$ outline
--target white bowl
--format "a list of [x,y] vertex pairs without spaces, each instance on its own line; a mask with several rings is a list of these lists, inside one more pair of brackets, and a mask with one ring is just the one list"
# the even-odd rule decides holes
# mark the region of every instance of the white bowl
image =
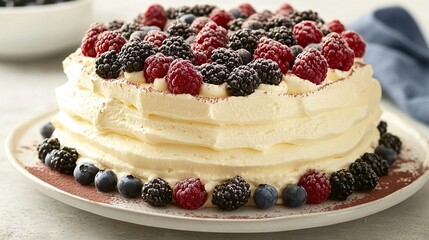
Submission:
[[41,6],[11,7],[6,7],[0,8],[0,29],[1,33],[0,42],[0,59],[7,60],[16,60],[42,57],[55,54],[70,48],[79,46],[81,40],[86,30],[93,20],[92,4],[92,0],[74,0],[76,1],[65,2]]

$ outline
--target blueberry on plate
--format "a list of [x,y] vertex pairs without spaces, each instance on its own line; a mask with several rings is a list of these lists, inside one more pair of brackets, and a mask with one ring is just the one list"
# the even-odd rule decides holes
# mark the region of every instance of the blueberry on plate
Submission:
[[90,163],[83,163],[75,168],[73,174],[74,177],[76,181],[80,183],[82,185],[88,185],[94,182],[95,177],[99,170],[94,164]]
[[53,156],[55,153],[56,152],[60,150],[58,149],[54,149],[46,155],[44,161],[44,163],[52,169],[53,169],[53,166],[51,161]]
[[278,195],[277,191],[273,186],[265,184],[260,184],[253,194],[253,199],[257,207],[263,209],[267,209],[273,207],[277,201]]
[[301,206],[305,204],[307,200],[307,194],[306,190],[302,187],[295,184],[291,184],[286,187],[283,191],[282,196],[283,201],[285,205],[292,208],[296,208]]
[[101,192],[109,192],[114,190],[117,184],[117,177],[115,173],[111,170],[108,170],[104,169],[106,170],[101,170],[96,174],[95,179],[95,187]]
[[393,164],[396,160],[397,158],[397,154],[395,150],[391,148],[387,147],[383,145],[379,145],[375,150],[375,154],[379,156],[383,159],[384,159],[388,162],[389,166]]
[[51,137],[53,132],[54,132],[55,128],[51,122],[49,122],[45,124],[41,127],[40,131],[40,135],[41,134],[43,138],[49,138]]
[[119,181],[117,185],[118,190],[120,194],[128,198],[136,198],[134,197],[140,196],[142,189],[143,185],[142,181],[138,178],[133,176],[134,175],[127,175],[119,179]]

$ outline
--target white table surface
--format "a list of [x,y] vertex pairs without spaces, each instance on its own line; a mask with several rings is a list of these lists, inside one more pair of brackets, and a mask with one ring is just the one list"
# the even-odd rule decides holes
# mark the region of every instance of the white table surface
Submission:
[[[186,232],[146,227],[113,220],[85,212],[52,199],[38,191],[18,173],[6,159],[3,146],[6,136],[15,124],[33,116],[53,108],[56,106],[53,90],[67,80],[61,70],[61,61],[68,53],[64,53],[49,59],[27,62],[0,62],[0,147],[0,196],[0,239],[166,239],[328,239],[429,239],[429,184],[425,185],[419,192],[403,202],[385,211],[358,220],[330,226],[296,231],[258,234],[219,234]],[[374,8],[393,3],[401,3],[411,11],[421,25],[426,37],[429,32],[429,16],[427,12],[429,1],[340,1],[298,1],[289,1],[298,9],[316,9],[326,19],[339,18],[347,22]],[[124,1],[106,0],[96,0],[94,10],[96,19],[109,20],[117,17],[132,19],[136,14],[136,9],[143,9],[149,4],[155,1],[131,0]],[[274,9],[282,1],[252,1],[258,9]],[[429,130],[420,124],[422,132],[429,136]],[[178,4],[182,1],[156,1],[164,3]],[[191,4],[198,1],[183,1]],[[222,6],[230,7],[231,3]],[[393,106],[387,102],[387,107]]]

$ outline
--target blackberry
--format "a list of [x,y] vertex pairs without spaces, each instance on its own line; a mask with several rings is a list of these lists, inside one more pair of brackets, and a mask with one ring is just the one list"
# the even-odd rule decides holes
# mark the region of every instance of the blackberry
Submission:
[[230,49],[224,48],[218,48],[214,50],[213,51],[211,57],[212,62],[224,65],[228,68],[229,71],[231,71],[235,68],[243,64],[240,55],[239,57],[238,53]]
[[250,186],[246,181],[239,176],[237,176],[220,185],[215,186],[212,196],[212,203],[220,208],[218,209],[229,211],[237,209],[247,203],[251,193]]
[[121,66],[120,62],[118,60],[118,54],[113,50],[104,53],[98,58],[97,58],[95,63],[96,67],[96,71],[95,71],[98,76],[104,79],[114,79],[118,77],[119,77]]
[[168,183],[164,180],[160,178],[156,178],[144,184],[142,190],[142,197],[144,201],[151,205],[155,207],[163,207],[165,206],[172,201],[172,190]]
[[187,60],[193,61],[194,57],[193,52],[190,45],[181,37],[177,36],[173,36],[168,38],[163,41],[162,46],[158,50],[166,56],[171,56],[175,58],[181,58]]
[[79,155],[75,148],[64,147],[60,150],[55,152],[52,157],[51,162],[52,168],[60,172],[61,173],[69,175],[73,175],[73,172],[76,166],[76,162],[79,157]]
[[326,36],[332,32],[330,30],[326,28],[322,28],[321,30],[323,34],[323,36]]
[[241,27],[243,29],[248,29],[255,30],[264,29],[264,25],[265,26],[263,22],[255,20],[247,20],[245,21],[244,21]]
[[289,29],[292,29],[294,25],[294,22],[289,18],[285,16],[281,16],[275,18],[269,19],[265,25],[265,30],[268,31],[276,27],[285,27]]
[[144,42],[132,41],[124,45],[119,54],[118,59],[122,66],[122,70],[126,72],[135,72],[142,71],[144,67],[144,63],[147,58],[152,55],[156,54],[156,48],[154,44],[150,42]]
[[228,47],[234,50],[242,49],[246,49],[247,50],[252,54],[257,46],[259,38],[254,34],[252,30],[248,29],[241,29],[229,36],[229,40]]
[[241,18],[237,18],[233,20],[228,23],[228,30],[231,31],[236,31],[241,29],[243,24],[245,20],[246,19]]
[[277,41],[281,43],[290,47],[297,44],[297,42],[293,33],[292,29],[284,26],[279,26],[281,27],[275,27],[270,29],[267,35],[267,37]]
[[170,19],[175,19],[176,17],[176,9],[172,7],[169,8],[165,11],[166,13],[167,18]]
[[344,169],[342,169],[331,174],[330,178],[331,190],[330,197],[331,199],[340,200],[342,201],[347,199],[347,197],[351,195],[353,192],[355,181],[355,180],[352,174],[348,171]]
[[208,16],[215,8],[215,6],[206,4],[198,4],[194,6],[190,9],[191,13],[198,17],[203,16]]
[[386,133],[382,135],[379,141],[379,145],[383,145],[396,151],[396,152],[398,155],[401,151],[402,143],[399,137],[390,133]]
[[365,153],[359,158],[363,161],[369,164],[376,174],[380,177],[380,176],[384,176],[388,174],[389,166],[388,162],[384,159],[383,159],[379,156],[373,153]]
[[107,26],[108,27],[110,31],[118,30],[124,25],[124,21],[118,20],[114,20],[110,22],[109,22]]
[[168,27],[166,31],[169,36],[179,36],[184,38],[182,39],[186,39],[192,35],[196,34],[195,33],[194,30],[191,29],[189,24],[184,22],[179,21],[175,21]]
[[43,142],[37,145],[38,156],[39,160],[44,161],[47,154],[51,152],[52,150],[56,149],[60,149],[60,143],[58,139],[56,138],[47,138],[43,140]]
[[375,188],[377,186],[379,178],[370,165],[363,161],[356,161],[350,165],[349,170],[353,176],[355,180],[355,182],[354,186],[356,190],[366,191],[367,190],[371,190]]
[[261,81],[261,83],[273,85],[278,85],[282,81],[282,77],[283,75],[277,64],[277,63],[272,60],[268,59],[259,58],[249,64],[249,66],[253,68],[257,73]]
[[263,29],[257,29],[259,30],[254,30],[253,32],[255,36],[256,36],[258,40],[262,38],[262,37],[266,37],[267,36],[267,32]]
[[380,136],[383,136],[387,131],[387,123],[384,121],[380,121],[377,127],[378,131],[380,132]]
[[261,82],[260,78],[258,76],[257,72],[252,68],[248,66],[243,65],[234,69],[229,76],[227,80],[227,91],[233,96],[246,96],[252,94],[257,88]]
[[207,83],[212,84],[219,85],[224,83],[227,79],[230,72],[227,68],[226,66],[219,64],[215,63],[209,64],[211,63],[206,63],[202,65],[197,67],[198,71],[203,75],[203,81]]
[[167,9],[166,13],[168,18],[171,19],[176,19],[180,17],[185,14],[190,14],[192,13],[192,9],[188,6],[181,6],[177,8],[171,8]]
[[307,20],[316,22],[318,26],[320,26],[324,24],[324,20],[319,17],[317,12],[311,11],[313,10],[307,10],[309,11],[296,12],[290,16],[290,19],[293,21],[294,25],[295,25],[303,21]]
[[136,31],[141,31],[142,26],[138,23],[132,22],[130,23],[124,23],[122,26],[118,31],[120,32],[122,36],[128,40],[129,40],[132,33]]

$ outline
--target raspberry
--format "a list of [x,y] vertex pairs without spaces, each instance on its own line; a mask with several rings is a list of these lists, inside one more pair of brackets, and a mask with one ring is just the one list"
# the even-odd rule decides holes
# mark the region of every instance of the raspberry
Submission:
[[245,19],[241,18],[237,18],[229,22],[227,28],[228,26],[228,30],[233,31],[237,31],[241,29],[243,24],[245,21]]
[[291,52],[290,48],[274,40],[263,37],[259,41],[258,45],[254,52],[253,59],[261,58],[270,59],[276,62],[283,73],[286,74],[288,70],[290,62],[292,61],[293,57],[292,50]]
[[38,156],[39,160],[44,161],[47,154],[49,154],[52,150],[56,149],[60,149],[60,143],[58,139],[56,138],[45,138],[42,143],[38,144],[36,149],[38,152]]
[[144,14],[142,14],[141,18],[140,23],[145,26],[156,26],[160,28],[160,29],[164,29],[168,19],[166,13],[161,5],[157,4],[154,4],[150,6],[149,7]]
[[341,35],[347,43],[350,48],[354,51],[355,55],[355,57],[361,58],[364,55],[366,47],[366,44],[362,36],[357,33],[353,31],[345,31],[341,33]]
[[142,26],[138,23],[131,22],[133,23],[127,23],[123,24],[121,28],[118,30],[117,30],[125,39],[129,40],[132,34],[137,31],[141,31],[142,30]]
[[215,22],[218,25],[226,29],[227,29],[227,26],[228,22],[234,19],[233,15],[225,10],[216,9],[212,11],[209,16],[211,20]]
[[114,20],[108,23],[108,29],[111,31],[118,30],[123,26],[125,22],[120,20]]
[[287,3],[283,3],[285,4],[282,4],[276,12],[277,14],[284,15],[290,15],[296,12],[296,10],[292,7],[293,6]]
[[198,95],[203,81],[203,77],[202,76],[191,63],[190,61],[181,59],[175,59],[172,63],[168,72],[166,78],[167,85],[171,93],[176,94],[185,94]]
[[241,29],[233,33],[229,36],[229,40],[228,47],[234,50],[242,49],[246,49],[247,50],[251,53],[253,53],[255,49],[258,44],[258,40],[257,36],[253,33],[253,30],[247,29]]
[[95,50],[95,45],[98,39],[99,34],[100,34],[105,31],[108,31],[108,28],[102,24],[98,23],[93,23],[89,28],[85,34],[84,38],[82,40],[81,46],[81,50],[83,55],[89,57],[96,57],[97,54]]
[[207,199],[208,195],[204,187],[204,185],[199,178],[190,178],[177,182],[173,189],[173,196],[175,201],[181,208],[188,209],[197,209],[203,206]]
[[364,153],[360,158],[355,161],[363,161],[370,165],[371,167],[377,175],[378,176],[384,176],[388,174],[389,166],[388,162],[377,155],[373,153]]
[[228,68],[229,71],[231,71],[235,68],[243,64],[241,58],[238,53],[230,49],[224,48],[217,48],[212,52],[211,59],[213,63],[216,63],[224,65]]
[[379,145],[383,145],[386,147],[393,149],[398,155],[401,151],[402,143],[399,137],[389,133],[386,133],[382,135],[379,141]]
[[122,47],[127,41],[124,37],[122,37],[120,33],[111,31],[105,31],[99,35],[99,39],[96,43],[95,48],[97,55],[98,56],[105,52],[110,51],[112,50],[119,53]]
[[212,84],[218,85],[222,84],[226,81],[228,77],[230,72],[227,68],[226,66],[220,64],[214,63],[212,64],[206,63],[196,68],[199,70],[203,77],[203,81],[207,83]]
[[166,56],[171,56],[175,58],[180,58],[192,61],[194,60],[193,51],[192,53],[191,46],[181,37],[177,36],[173,36],[168,38],[163,41],[162,45],[159,49],[159,52],[163,53]]
[[146,82],[150,83],[154,83],[155,78],[162,78],[166,76],[169,69],[170,65],[174,59],[172,58],[174,57],[167,57],[165,56],[161,53],[157,53],[157,54],[150,56],[145,60],[144,65],[144,76],[146,80]]
[[268,37],[290,47],[297,44],[296,41],[295,37],[291,29],[287,27],[283,26],[279,26],[281,27],[275,27],[269,30],[267,37],[268,35]]
[[261,82],[260,78],[258,76],[257,72],[251,67],[246,65],[242,65],[234,69],[229,76],[227,80],[227,91],[233,96],[246,96],[252,94],[257,88]]
[[121,65],[118,59],[118,55],[115,51],[111,50],[104,53],[100,55],[100,57],[96,59],[95,65],[96,71],[95,71],[98,76],[104,79],[115,79],[119,77],[121,69]]
[[317,85],[323,82],[327,75],[328,65],[326,60],[320,52],[313,48],[305,50],[296,57],[294,65],[292,69],[292,73],[299,77],[310,81]]
[[220,210],[224,210],[228,211],[235,210],[247,203],[251,193],[250,186],[246,181],[239,176],[237,176],[220,185],[216,185],[212,195],[212,203],[217,206]]
[[195,53],[194,51],[194,64],[198,66],[209,62],[211,61],[208,57],[205,52],[200,51],[196,51]]
[[172,201],[172,192],[171,188],[168,183],[164,180],[160,178],[156,178],[144,184],[142,190],[142,197],[144,201],[152,206],[157,207],[164,207]]
[[248,16],[249,16],[255,13],[256,13],[256,11],[251,4],[247,3],[243,3],[238,6],[238,10],[241,11],[239,12]]
[[194,30],[196,33],[200,32],[205,25],[209,22],[213,22],[212,21],[210,18],[206,17],[199,17],[195,19],[190,26],[190,28]]
[[191,48],[195,51],[200,51],[205,53],[208,58],[210,58],[211,54],[214,49],[222,47],[226,47],[228,41],[227,30],[213,22],[208,22],[198,34]]
[[293,27],[293,32],[298,43],[300,45],[305,48],[308,44],[313,43],[320,43],[323,37],[323,34],[312,21],[303,21]]
[[153,31],[149,31],[144,38],[143,41],[150,42],[152,42],[156,47],[160,47],[161,46],[163,41],[167,38],[167,36],[163,31],[157,30],[151,30]]
[[275,85],[279,85],[282,80],[283,75],[276,62],[273,61],[269,59],[265,59],[259,58],[249,64],[249,66],[253,68],[257,73],[259,78],[261,79],[261,83]]
[[354,186],[356,190],[360,191],[371,190],[375,188],[377,186],[379,178],[370,165],[363,161],[356,161],[350,165],[349,170],[352,174],[355,180],[355,184]]
[[331,32],[335,32],[341,34],[345,29],[344,25],[337,19],[335,19],[324,25],[324,28],[326,28]]
[[317,204],[322,202],[326,200],[329,196],[331,192],[330,180],[326,174],[318,170],[314,169],[308,169],[304,175],[300,179],[298,185],[303,187],[306,191],[308,195],[307,198],[307,203],[312,204]]
[[118,57],[120,62],[122,66],[122,70],[126,72],[135,72],[142,71],[143,69],[146,58],[156,53],[156,48],[154,44],[149,42],[141,42],[133,41],[128,43],[124,45],[120,52]]
[[64,147],[60,150],[54,152],[51,161],[52,168],[60,172],[61,173],[69,175],[73,175],[73,172],[76,166],[76,162],[79,157],[79,155],[77,151],[73,148]]
[[384,121],[380,121],[377,127],[378,131],[380,132],[380,136],[384,135],[387,131],[387,123]]
[[322,46],[322,53],[326,59],[330,68],[342,70],[347,71],[353,66],[354,62],[354,58],[355,56],[353,51],[347,44],[343,38],[337,33],[330,33],[325,39]]
[[291,15],[290,17],[292,21],[296,24],[306,20],[315,22],[318,26],[324,24],[324,20],[320,18],[319,17],[317,12],[314,12],[311,10],[308,11],[296,12]]
[[330,198],[333,199],[338,200],[342,200],[342,201],[346,200],[348,196],[350,196],[353,192],[355,181],[353,176],[349,171],[342,169],[331,174],[330,178],[331,190]]
[[196,34],[195,33],[190,27],[190,25],[184,22],[179,21],[175,21],[177,22],[174,22],[170,25],[169,26],[166,31],[169,36],[179,36],[184,38],[182,39],[186,39],[192,35]]
[[280,17],[273,18],[268,20],[268,21],[265,25],[265,30],[268,31],[276,27],[281,27],[283,26],[289,29],[292,29],[294,25],[294,22],[287,17],[283,16],[278,16]]
[[208,16],[215,8],[215,6],[206,4],[197,4],[191,8],[191,13],[198,17],[203,16]]

